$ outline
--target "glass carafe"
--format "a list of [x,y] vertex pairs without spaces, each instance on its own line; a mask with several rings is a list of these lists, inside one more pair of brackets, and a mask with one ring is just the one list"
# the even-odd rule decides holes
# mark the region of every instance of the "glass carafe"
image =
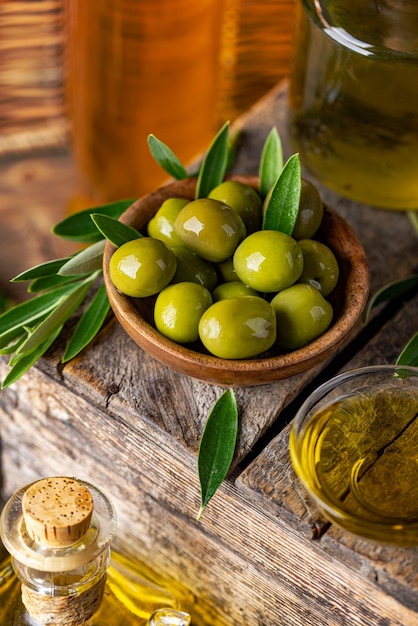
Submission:
[[293,146],[300,154],[302,162],[312,175],[342,195],[364,203],[387,209],[417,209],[418,202],[418,3],[409,0],[299,0],[295,52],[290,88],[290,129]]

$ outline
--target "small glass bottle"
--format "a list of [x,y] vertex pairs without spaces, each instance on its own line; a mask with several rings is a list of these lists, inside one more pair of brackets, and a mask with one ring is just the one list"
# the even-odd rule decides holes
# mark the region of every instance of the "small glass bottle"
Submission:
[[6,503],[1,516],[1,539],[11,558],[5,553],[0,565],[0,623],[6,626],[29,626],[47,625],[58,626],[189,626],[191,617],[179,609],[176,597],[169,591],[139,577],[137,568],[126,559],[110,552],[110,543],[116,530],[116,516],[112,505],[106,496],[95,487],[83,481],[64,477],[54,477],[40,480],[20,490]]
[[302,164],[319,180],[342,195],[364,203],[387,209],[417,209],[418,202],[418,3],[407,0],[299,0],[297,14],[297,27],[294,45],[295,55],[290,83],[289,124],[293,148],[300,153]]

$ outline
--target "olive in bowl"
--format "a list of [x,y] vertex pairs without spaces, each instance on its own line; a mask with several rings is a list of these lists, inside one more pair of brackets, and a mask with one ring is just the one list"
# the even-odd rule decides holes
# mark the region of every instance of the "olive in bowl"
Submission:
[[[233,359],[213,355],[199,342],[180,344],[162,335],[155,326],[153,316],[155,297],[145,298],[131,298],[121,293],[112,282],[109,271],[110,260],[115,250],[114,246],[108,242],[105,247],[103,262],[104,279],[109,299],[115,315],[124,329],[140,347],[160,362],[184,374],[212,384],[228,386],[239,386],[258,385],[276,381],[301,373],[324,361],[346,342],[357,326],[367,302],[369,291],[369,276],[366,255],[358,238],[347,222],[331,208],[325,206],[322,223],[315,237],[329,247],[337,259],[340,271],[337,285],[329,298],[333,308],[333,319],[328,329],[319,337],[303,347],[290,351],[281,350],[274,344],[264,352],[247,358]],[[121,217],[121,221],[144,233],[148,222],[167,198],[180,197],[193,201],[195,196],[196,179],[189,178],[166,185],[133,203]],[[234,180],[238,180],[257,189],[259,180],[255,177],[233,176]]]

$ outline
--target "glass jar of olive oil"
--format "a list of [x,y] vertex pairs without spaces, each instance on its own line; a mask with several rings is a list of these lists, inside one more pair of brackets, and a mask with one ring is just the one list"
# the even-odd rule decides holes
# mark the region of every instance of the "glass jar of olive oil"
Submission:
[[316,178],[339,193],[360,202],[387,209],[416,209],[418,205],[418,3],[412,0],[301,0],[298,10],[294,61],[290,84],[290,117],[291,139],[305,166]]

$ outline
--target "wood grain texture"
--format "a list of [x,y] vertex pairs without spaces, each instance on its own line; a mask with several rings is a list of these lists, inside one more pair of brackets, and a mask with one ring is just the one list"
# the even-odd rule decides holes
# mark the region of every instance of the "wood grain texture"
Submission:
[[[179,591],[192,608],[195,625],[278,626],[415,626],[418,622],[417,551],[374,546],[325,525],[291,470],[287,448],[288,425],[304,395],[312,386],[343,369],[371,363],[393,362],[408,338],[416,331],[417,301],[413,297],[401,304],[379,307],[369,324],[344,348],[319,367],[290,379],[260,387],[236,388],[240,417],[240,431],[233,471],[209,505],[200,523],[194,521],[200,504],[196,462],[199,439],[209,410],[223,389],[194,380],[167,368],[142,352],[112,317],[93,343],[77,358],[60,368],[62,341],[14,386],[0,393],[0,433],[2,448],[2,495],[8,496],[21,485],[45,475],[66,473],[90,480],[105,489],[115,502],[120,522],[116,545],[151,564],[168,582],[179,581]],[[41,224],[55,222],[54,213],[72,191],[71,161],[68,154],[0,166],[6,175],[0,187],[0,216],[10,234],[0,252],[2,284],[37,259],[53,258],[54,243]],[[361,239],[368,255],[373,291],[389,281],[405,276],[418,267],[416,237],[405,214],[362,207],[323,190],[324,198],[348,220]],[[236,170],[255,175],[262,144],[272,125],[285,129],[286,86],[276,89],[238,122],[243,127]],[[38,172],[38,184],[30,183],[30,171]],[[1,358],[0,377],[6,370],[6,358]],[[321,538],[312,540],[313,529]],[[33,241],[26,236],[32,227]]]
[[118,547],[152,563],[165,580],[179,579],[189,591],[184,597],[192,606],[196,624],[267,624],[274,625],[357,624],[360,616],[362,624],[390,624],[407,626],[415,623],[416,614],[400,604],[395,595],[385,593],[373,579],[373,572],[356,571],[352,564],[324,550],[322,544],[299,534],[297,524],[287,524],[278,511],[275,515],[268,514],[241,494],[230,481],[224,485],[200,523],[195,522],[198,491],[193,462],[175,442],[160,429],[139,420],[135,427],[114,416],[104,413],[66,388],[52,388],[47,375],[37,371],[20,384],[17,402],[1,406],[2,439],[8,443],[4,458],[9,467],[5,491],[12,491],[23,482],[52,473],[69,473],[101,484],[115,502],[119,518]]

